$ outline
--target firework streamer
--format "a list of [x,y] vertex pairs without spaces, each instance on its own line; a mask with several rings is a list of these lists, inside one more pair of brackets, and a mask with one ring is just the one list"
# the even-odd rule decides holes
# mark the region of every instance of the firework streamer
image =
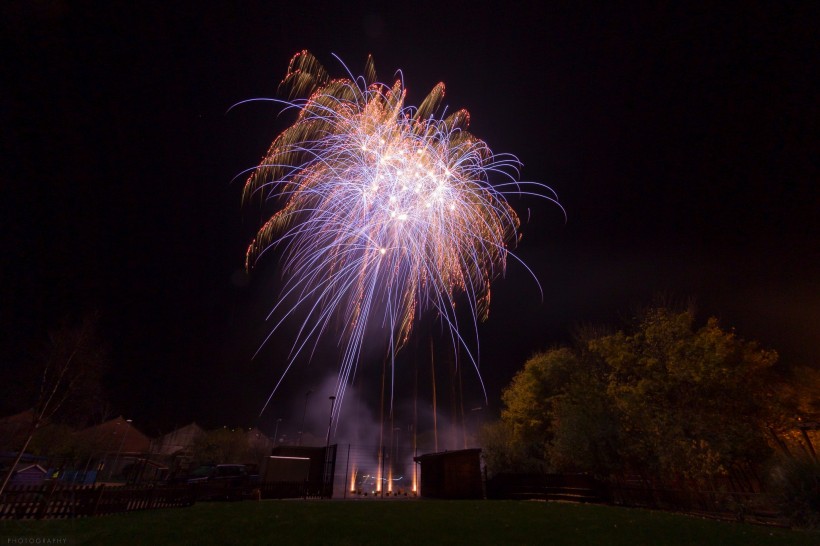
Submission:
[[[518,242],[519,219],[504,195],[536,195],[557,203],[555,193],[543,184],[518,181],[519,160],[510,154],[493,154],[487,144],[468,132],[470,116],[464,109],[439,118],[445,87],[439,82],[417,108],[405,105],[406,90],[401,76],[391,86],[377,81],[372,58],[368,58],[363,76],[334,79],[308,51],[295,54],[279,89],[290,95],[279,103],[299,111],[296,120],[275,139],[260,164],[251,171],[243,190],[244,202],[257,197],[275,203],[276,212],[262,225],[247,251],[246,265],[249,269],[272,248],[280,249],[285,278],[282,294],[268,318],[277,317],[268,339],[286,319],[298,313],[303,318],[284,371],[265,404],[263,412],[298,356],[313,351],[322,335],[339,336],[340,366],[336,389],[336,415],[340,411],[346,388],[357,371],[366,330],[379,326],[388,345],[392,375],[395,356],[410,337],[415,320],[432,309],[449,333],[454,347],[461,346],[478,373],[477,323],[488,317],[492,280],[504,274],[511,246]],[[457,297],[466,302],[476,341],[475,355],[462,337],[455,309]],[[502,179],[491,185],[490,176]]]

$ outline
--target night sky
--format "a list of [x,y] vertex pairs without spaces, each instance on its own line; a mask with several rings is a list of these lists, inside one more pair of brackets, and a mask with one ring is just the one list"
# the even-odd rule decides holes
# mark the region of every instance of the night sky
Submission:
[[[495,284],[490,319],[480,327],[482,368],[491,412],[498,412],[500,392],[531,352],[571,341],[573,331],[587,324],[619,325],[659,295],[673,302],[695,301],[701,321],[712,314],[743,336],[779,352],[784,363],[820,366],[820,234],[818,178],[818,3],[661,3],[653,7],[575,6],[515,8],[479,2],[460,8],[443,1],[401,10],[386,3],[332,10],[301,2],[240,2],[205,8],[202,2],[5,2],[0,9],[2,62],[0,205],[0,362],[6,371],[30,364],[32,348],[63,319],[97,309],[111,357],[108,381],[114,408],[150,434],[195,420],[207,426],[271,426],[278,416],[294,427],[293,407],[310,387],[326,401],[317,379],[337,366],[330,351],[296,369],[261,420],[256,416],[282,370],[282,351],[290,346],[286,327],[255,360],[251,358],[272,324],[263,322],[281,284],[272,262],[244,277],[244,251],[265,211],[241,206],[242,170],[254,166],[289,118],[263,101],[226,112],[232,104],[255,97],[274,97],[292,54],[309,48],[335,76],[345,75],[333,52],[357,75],[372,52],[380,80],[392,82],[395,69],[403,70],[410,104],[418,104],[438,81],[446,82],[448,109],[466,108],[472,113],[472,132],[498,152],[513,152],[523,163],[522,178],[550,185],[568,213],[539,199],[511,200],[524,223],[518,253],[544,287],[543,301],[528,271],[514,263]],[[484,404],[480,389],[465,370],[465,404]],[[362,368],[366,377],[378,376],[380,363],[371,358]]]

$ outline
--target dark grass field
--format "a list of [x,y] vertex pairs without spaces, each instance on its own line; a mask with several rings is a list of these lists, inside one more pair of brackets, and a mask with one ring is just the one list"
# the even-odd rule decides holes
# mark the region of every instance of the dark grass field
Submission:
[[594,505],[516,501],[438,501],[424,500],[366,501],[294,501],[199,503],[191,507],[129,513],[104,517],[69,520],[0,522],[0,546],[11,544],[85,544],[118,545],[122,544],[261,545],[273,544],[290,545],[332,544],[347,545],[574,545],[765,545],[769,544],[820,545],[820,533],[715,521],[661,512]]

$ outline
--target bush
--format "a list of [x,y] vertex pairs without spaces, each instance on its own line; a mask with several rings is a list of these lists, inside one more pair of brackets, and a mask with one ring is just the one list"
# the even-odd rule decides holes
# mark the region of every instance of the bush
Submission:
[[777,495],[779,503],[784,515],[788,517],[793,526],[807,528],[820,528],[820,462],[805,458],[781,461],[775,465],[770,476],[771,482],[771,490]]

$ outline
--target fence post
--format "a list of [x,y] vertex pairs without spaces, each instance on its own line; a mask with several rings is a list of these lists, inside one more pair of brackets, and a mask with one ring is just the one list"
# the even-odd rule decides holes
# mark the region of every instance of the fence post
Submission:
[[91,510],[90,516],[97,516],[102,497],[105,489],[105,485],[100,485],[93,506]]
[[344,488],[344,493],[343,497],[345,500],[347,496],[348,486],[348,480],[350,463],[350,459],[351,443],[348,444],[348,449],[346,467],[345,478],[343,486]]
[[52,497],[54,491],[57,485],[57,480],[52,480],[49,484],[45,485],[41,488],[41,492],[43,496],[40,501],[36,515],[36,519],[43,519],[48,511],[48,507]]

